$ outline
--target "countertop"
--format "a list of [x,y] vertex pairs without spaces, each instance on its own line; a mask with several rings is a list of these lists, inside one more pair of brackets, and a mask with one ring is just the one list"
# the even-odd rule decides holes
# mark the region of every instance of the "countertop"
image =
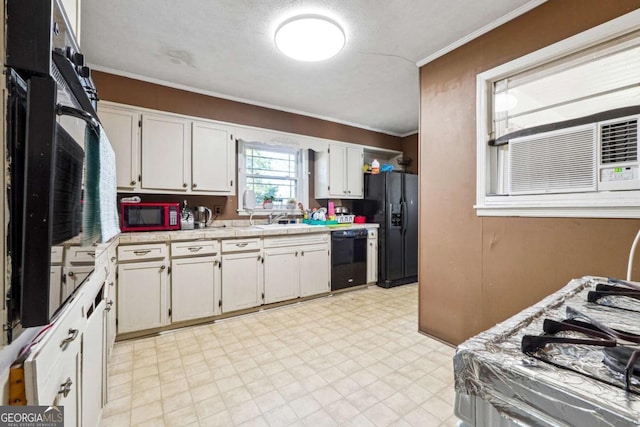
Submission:
[[121,233],[119,239],[119,244],[128,244],[152,242],[164,242],[205,239],[221,239],[251,237],[257,237],[308,233],[328,233],[334,230],[379,228],[379,224],[368,223],[363,224],[358,224],[342,225],[335,227],[329,227],[321,225],[294,224],[286,225],[236,225],[228,226],[224,225],[192,230],[163,231],[153,232],[143,232]]

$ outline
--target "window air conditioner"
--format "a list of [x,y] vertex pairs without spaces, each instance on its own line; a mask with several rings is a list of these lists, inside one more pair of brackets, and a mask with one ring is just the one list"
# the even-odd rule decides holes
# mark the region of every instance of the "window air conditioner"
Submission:
[[577,126],[511,139],[509,143],[509,195],[517,195],[630,190],[640,189],[640,177],[638,157],[638,123],[640,115],[622,118]]

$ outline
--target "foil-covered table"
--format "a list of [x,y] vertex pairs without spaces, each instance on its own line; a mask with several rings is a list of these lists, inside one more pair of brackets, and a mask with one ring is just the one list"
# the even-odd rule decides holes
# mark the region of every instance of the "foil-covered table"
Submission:
[[[458,396],[472,396],[484,404],[488,403],[500,416],[502,425],[569,426],[640,426],[640,395],[624,391],[624,377],[608,369],[602,362],[604,355],[601,347],[574,345],[548,345],[542,352],[542,358],[548,357],[575,370],[561,369],[537,358],[526,355],[520,350],[523,335],[539,335],[543,334],[542,323],[545,318],[560,320],[566,319],[566,307],[570,306],[614,328],[640,334],[640,312],[616,309],[587,302],[587,292],[606,279],[587,276],[570,281],[564,288],[490,329],[466,341],[459,346],[454,357],[455,387]],[[581,371],[596,377],[600,376],[620,386],[611,385],[580,373]],[[640,383],[634,380],[634,390],[640,393]],[[457,407],[461,399],[457,399],[456,413],[463,412]],[[638,306],[630,308],[640,310],[640,300]]]

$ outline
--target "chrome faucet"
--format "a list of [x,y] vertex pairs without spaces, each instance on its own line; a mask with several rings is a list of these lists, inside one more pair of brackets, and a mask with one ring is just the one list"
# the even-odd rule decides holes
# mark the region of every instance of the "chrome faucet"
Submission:
[[288,214],[286,213],[280,213],[278,214],[270,213],[268,219],[268,224],[273,224],[275,220],[276,221],[277,221],[283,218],[288,218]]

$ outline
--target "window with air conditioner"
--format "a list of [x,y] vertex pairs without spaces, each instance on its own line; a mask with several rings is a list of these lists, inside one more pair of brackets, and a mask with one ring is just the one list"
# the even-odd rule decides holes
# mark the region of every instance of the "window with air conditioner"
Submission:
[[638,157],[638,124],[640,117],[640,11],[635,11],[588,31],[478,75],[477,82],[477,142],[478,164],[476,208],[478,215],[505,216],[613,217],[640,217],[640,171]]

